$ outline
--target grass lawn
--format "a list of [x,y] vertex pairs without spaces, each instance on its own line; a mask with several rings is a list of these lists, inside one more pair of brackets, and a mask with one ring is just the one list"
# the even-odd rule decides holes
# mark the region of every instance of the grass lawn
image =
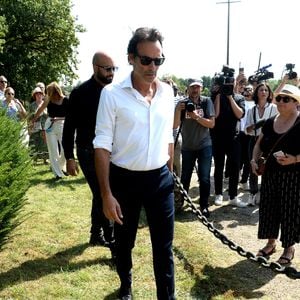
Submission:
[[[75,177],[68,177],[60,181],[55,181],[52,174],[49,170],[49,166],[36,165],[31,181],[31,186],[27,194],[28,201],[22,214],[26,215],[26,219],[13,234],[10,242],[0,254],[0,299],[116,299],[119,281],[110,257],[110,251],[103,247],[89,247],[88,242],[89,238],[90,220],[91,194],[82,175]],[[177,299],[249,299],[262,298],[264,294],[255,292],[255,288],[262,286],[264,279],[257,278],[257,267],[224,246],[187,210],[176,217],[174,251],[176,274],[176,291]],[[142,215],[140,222],[136,244],[133,254],[134,263],[133,274],[133,287],[134,299],[156,299],[149,235],[145,220]],[[263,270],[259,272],[269,280],[272,276],[268,270]]]

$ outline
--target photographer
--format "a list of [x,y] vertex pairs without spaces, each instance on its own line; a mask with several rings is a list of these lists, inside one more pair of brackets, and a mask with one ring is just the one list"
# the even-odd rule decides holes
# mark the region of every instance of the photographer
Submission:
[[296,66],[293,64],[286,64],[286,68],[285,70],[287,71],[282,78],[280,83],[276,89],[275,89],[274,93],[277,94],[280,92],[285,85],[286,84],[290,83],[291,84],[299,87],[299,79],[296,72],[292,70]]
[[201,96],[200,95],[203,85],[201,81],[192,81],[188,87],[188,98],[178,103],[175,110],[174,124],[174,128],[178,128],[181,123],[182,145],[182,170],[181,181],[185,190],[188,192],[194,166],[197,158],[198,166],[197,172],[198,170],[200,201],[200,209],[204,216],[209,217],[208,200],[210,193],[210,175],[212,155],[212,144],[209,129],[214,127],[215,121],[215,114],[213,104],[210,98]]
[[[256,105],[248,111],[247,116],[245,127],[247,134],[251,135],[249,150],[250,155],[252,156],[253,149],[257,139],[261,132],[261,128],[262,128],[266,120],[277,114],[278,112],[276,104],[272,103],[273,94],[268,84],[264,83],[259,83],[254,92],[252,97]],[[250,193],[248,201],[248,205],[253,206],[259,202],[257,198],[258,188],[258,177],[250,169],[250,176],[249,180],[250,186]]]
[[222,205],[223,199],[223,175],[225,155],[227,155],[229,170],[229,204],[240,207],[245,207],[246,203],[242,202],[237,196],[237,190],[239,178],[240,156],[240,144],[238,132],[238,121],[244,116],[245,110],[245,100],[243,96],[233,92],[235,82],[234,77],[234,70],[224,65],[222,72],[214,77],[214,104],[216,116],[215,126],[211,131],[213,146],[213,152],[215,167],[214,173],[215,189],[215,205]]

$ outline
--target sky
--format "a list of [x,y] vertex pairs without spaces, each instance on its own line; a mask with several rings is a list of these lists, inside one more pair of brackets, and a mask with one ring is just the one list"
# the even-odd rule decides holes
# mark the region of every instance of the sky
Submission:
[[[126,76],[131,69],[127,61],[127,46],[134,30],[139,27],[155,27],[164,35],[163,49],[166,60],[159,70],[158,76],[173,75],[179,78],[200,78],[205,75],[213,77],[216,72],[220,72],[223,66],[227,61],[227,31],[228,9],[227,0],[127,0],[110,0],[106,1],[94,0],[73,0],[73,14],[77,19],[77,23],[85,26],[86,32],[78,34],[80,42],[78,58],[80,62],[77,73],[80,81],[87,80],[92,74],[92,56],[96,51],[101,50],[105,51],[113,57],[119,69],[115,76],[116,79],[121,79]],[[274,72],[274,79],[280,79],[285,72],[285,64],[290,63],[296,64],[294,71],[300,73],[299,10],[299,0],[286,0],[282,1],[268,0],[232,0],[230,7],[229,66],[238,72],[239,66],[244,67],[246,76],[253,75],[258,68],[260,59],[260,67],[272,64],[267,71]]]

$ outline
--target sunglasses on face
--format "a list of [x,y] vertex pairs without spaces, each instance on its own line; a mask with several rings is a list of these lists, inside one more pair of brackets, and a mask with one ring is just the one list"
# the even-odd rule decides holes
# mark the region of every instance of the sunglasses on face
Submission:
[[116,72],[118,69],[118,67],[114,66],[101,66],[96,64],[96,66],[103,69],[107,72]]
[[12,96],[14,96],[14,93],[9,93],[8,91],[7,95]]
[[155,66],[159,66],[163,64],[165,60],[165,57],[153,58],[146,56],[135,55],[138,57],[139,57],[140,61],[142,65],[150,65],[153,61],[155,65]]
[[276,102],[277,102],[279,103],[282,99],[283,103],[288,103],[292,101],[294,102],[295,100],[292,98],[288,96],[283,96],[279,95],[275,97]]
[[4,83],[2,84],[7,83],[7,81],[1,80],[0,79],[0,83]]

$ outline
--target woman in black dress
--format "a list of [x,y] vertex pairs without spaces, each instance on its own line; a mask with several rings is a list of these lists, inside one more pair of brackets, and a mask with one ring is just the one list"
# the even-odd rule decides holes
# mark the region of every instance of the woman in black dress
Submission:
[[294,257],[295,250],[294,244],[300,242],[300,138],[300,119],[297,107],[300,102],[300,91],[297,87],[290,85],[285,85],[281,92],[276,95],[275,100],[279,114],[267,120],[255,145],[251,162],[252,170],[256,175],[258,158],[262,156],[267,157],[266,168],[265,172],[262,176],[261,189],[261,198],[259,212],[259,218],[258,239],[268,239],[267,243],[257,254],[257,256],[263,256],[267,258],[275,252],[276,244],[276,240],[280,233],[280,240],[284,250],[277,262],[283,265],[289,264]]

